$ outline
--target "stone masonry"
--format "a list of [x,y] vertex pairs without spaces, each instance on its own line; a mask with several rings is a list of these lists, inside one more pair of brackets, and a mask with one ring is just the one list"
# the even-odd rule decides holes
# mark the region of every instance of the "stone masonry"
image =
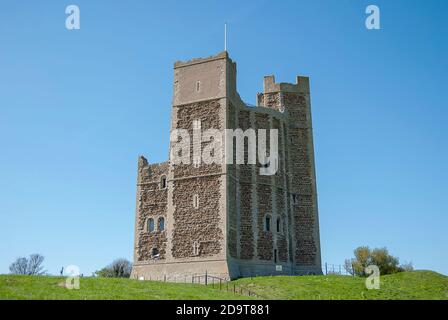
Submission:
[[[309,81],[307,77],[298,76],[295,84],[275,83],[274,76],[265,76],[264,81],[264,92],[257,95],[257,107],[249,106],[241,100],[236,89],[236,63],[230,59],[226,51],[217,55],[174,64],[174,90],[172,107],[171,132],[176,129],[185,129],[193,136],[194,121],[201,120],[201,129],[217,129],[222,132],[226,129],[278,129],[278,171],[273,175],[259,175],[260,163],[247,164],[248,156],[247,144],[244,151],[245,164],[233,164],[219,163],[194,165],[191,157],[191,164],[175,164],[171,161],[152,165],[143,157],[139,157],[136,201],[133,278],[179,280],[206,273],[223,278],[233,279],[246,276],[277,275],[321,274],[320,241],[311,115]],[[192,138],[189,150],[202,150],[210,142],[203,140],[195,146]]]

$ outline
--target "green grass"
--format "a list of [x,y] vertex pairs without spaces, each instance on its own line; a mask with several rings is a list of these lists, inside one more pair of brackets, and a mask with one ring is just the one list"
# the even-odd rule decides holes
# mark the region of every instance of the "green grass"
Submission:
[[[431,271],[415,271],[381,276],[381,285],[379,290],[367,290],[365,286],[365,279],[356,277],[331,275],[332,276],[299,276],[289,277],[285,276],[246,278],[236,280],[231,283],[248,289],[267,299],[427,299],[448,299],[448,277]],[[248,297],[237,295],[201,285],[168,283],[152,281],[142,281],[127,279],[95,278],[80,278],[80,290],[69,290],[64,287],[65,277],[0,275],[0,299],[169,299],[220,299],[224,300],[237,299],[248,299]]]
[[248,297],[243,297],[232,293],[222,292],[209,286],[205,286],[197,284],[190,284],[168,283],[153,281],[142,281],[130,279],[98,278],[89,278],[85,277],[80,279],[80,289],[74,289],[70,290],[64,287],[65,281],[64,277],[38,276],[0,275],[0,299],[36,299],[43,300],[56,299],[67,300],[71,299],[82,300],[101,300],[105,299],[112,300],[122,300],[127,299],[138,300],[142,299],[151,300],[199,299],[204,300],[220,299],[224,300],[239,299],[245,299]]
[[448,277],[431,271],[414,271],[412,272],[404,272],[391,275],[385,275],[380,278],[380,289],[376,290],[368,290],[365,285],[365,278],[338,275],[289,277],[284,276],[268,277],[244,278],[234,281],[238,285],[245,287],[261,295],[270,299],[280,299],[287,300],[291,299],[324,300],[338,300],[379,299],[383,300],[390,299],[398,300],[431,299],[448,299]]

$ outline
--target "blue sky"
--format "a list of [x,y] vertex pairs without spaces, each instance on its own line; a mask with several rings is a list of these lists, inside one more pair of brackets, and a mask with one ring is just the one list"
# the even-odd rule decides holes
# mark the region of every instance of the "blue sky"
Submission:
[[[430,269],[448,274],[448,224],[447,79],[448,33],[446,19],[447,1],[349,1],[168,1],[2,1],[0,8],[0,273],[7,273],[9,264],[17,257],[39,252],[46,256],[45,265],[49,272],[56,274],[61,267],[76,263],[86,275],[119,257],[132,258],[137,156],[143,154],[152,162],[167,161],[174,61],[215,54],[223,50],[223,23],[228,22],[228,52],[238,65],[238,90],[245,101],[255,104],[256,93],[262,90],[263,75],[275,74],[277,81],[293,82],[297,74],[310,76],[319,201],[322,261],[341,265],[358,245],[385,246],[403,261],[412,261],[417,269]],[[69,31],[65,28],[65,6],[78,4],[81,11],[81,30]],[[377,4],[381,11],[381,30],[367,30],[364,25],[368,4]]]

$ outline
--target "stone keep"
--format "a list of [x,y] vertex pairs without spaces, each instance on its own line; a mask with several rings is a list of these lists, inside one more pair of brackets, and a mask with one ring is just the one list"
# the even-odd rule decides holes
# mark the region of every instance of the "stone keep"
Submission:
[[[187,129],[192,137],[194,120],[201,120],[202,131],[209,128],[222,130],[229,129],[278,129],[278,142],[279,160],[277,174],[269,176],[259,174],[260,164],[199,164],[174,164],[170,161],[151,165],[143,156],[138,160],[137,201],[135,218],[134,263],[131,278],[177,280],[207,273],[218,277],[234,279],[240,277],[262,275],[282,275],[321,274],[320,242],[310,102],[309,78],[298,76],[295,84],[275,83],[274,76],[265,76],[264,81],[264,92],[257,95],[257,107],[249,106],[242,101],[236,89],[236,63],[230,59],[226,51],[217,55],[174,64],[174,90],[172,108],[171,129]],[[206,141],[194,146],[191,138],[191,149],[204,147]],[[247,162],[247,144],[244,157]]]

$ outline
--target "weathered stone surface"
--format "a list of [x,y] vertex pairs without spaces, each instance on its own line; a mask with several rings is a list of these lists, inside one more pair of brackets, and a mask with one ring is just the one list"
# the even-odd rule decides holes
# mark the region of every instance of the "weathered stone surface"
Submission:
[[[218,254],[222,249],[220,245],[220,241],[223,236],[220,226],[219,206],[221,194],[220,191],[220,181],[219,176],[212,176],[174,181],[173,200],[173,204],[175,208],[174,215],[174,222],[172,256],[175,258],[185,258],[199,255],[203,257]],[[199,195],[199,206],[197,209],[193,207],[193,194]],[[194,254],[193,246],[196,241],[199,245],[199,252]]]

